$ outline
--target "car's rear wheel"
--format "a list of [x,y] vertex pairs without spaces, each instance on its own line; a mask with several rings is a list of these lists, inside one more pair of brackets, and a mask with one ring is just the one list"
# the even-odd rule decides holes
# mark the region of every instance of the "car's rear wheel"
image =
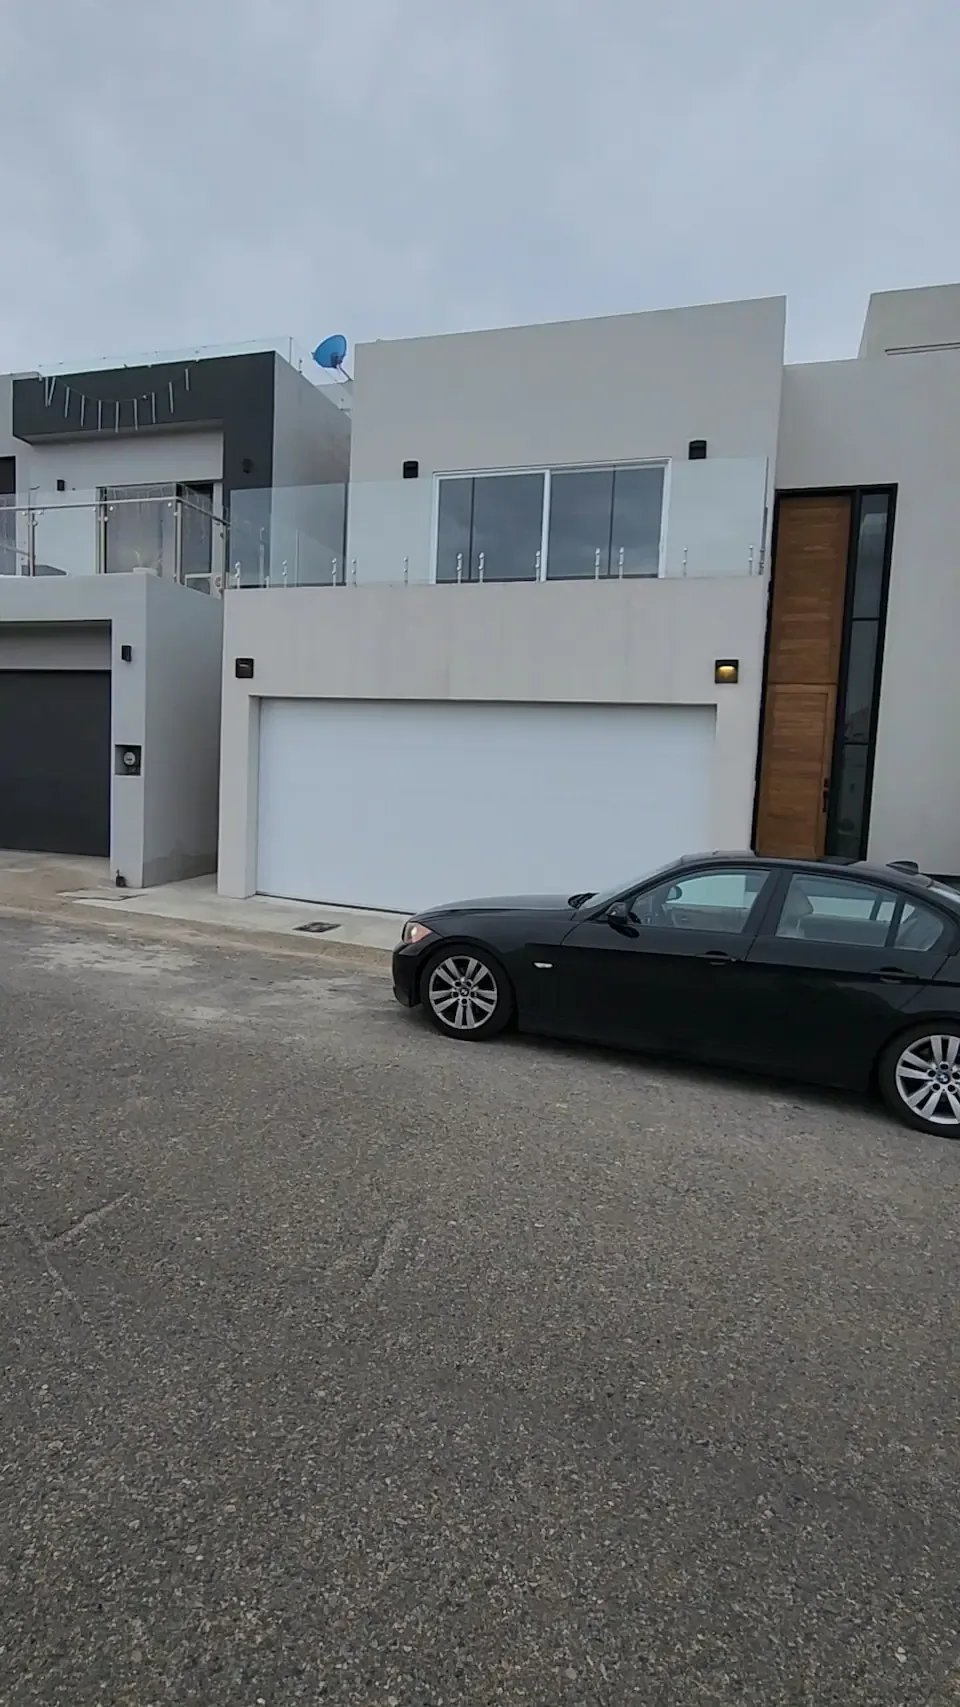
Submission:
[[483,951],[468,947],[455,946],[438,951],[425,969],[421,987],[423,1004],[432,1023],[444,1034],[461,1040],[478,1041],[493,1037],[505,1028],[513,1012],[513,997],[506,975],[495,960]]
[[900,1036],[889,1045],[880,1062],[879,1081],[882,1094],[889,1107],[902,1121],[920,1131],[950,1138],[960,1138],[960,1026],[955,1022],[929,1022]]

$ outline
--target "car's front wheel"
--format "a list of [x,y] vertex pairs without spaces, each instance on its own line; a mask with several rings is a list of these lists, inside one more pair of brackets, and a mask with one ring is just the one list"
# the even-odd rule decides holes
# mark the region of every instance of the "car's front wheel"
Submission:
[[478,949],[453,947],[438,952],[425,969],[421,989],[424,1006],[433,1024],[445,1034],[463,1040],[478,1041],[492,1037],[504,1029],[513,1011],[512,993],[506,975],[494,959]]
[[894,1040],[881,1058],[879,1077],[881,1091],[889,1107],[907,1124],[921,1131],[949,1138],[960,1138],[960,1026],[955,1022],[940,1023],[928,1022]]

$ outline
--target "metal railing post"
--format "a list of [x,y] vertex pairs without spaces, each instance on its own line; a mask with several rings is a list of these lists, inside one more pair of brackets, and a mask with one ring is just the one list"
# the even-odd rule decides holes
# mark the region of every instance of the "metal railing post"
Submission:
[[174,501],[175,536],[174,551],[174,580],[180,584],[184,584],[182,555],[183,549],[183,524],[182,501],[179,495]]

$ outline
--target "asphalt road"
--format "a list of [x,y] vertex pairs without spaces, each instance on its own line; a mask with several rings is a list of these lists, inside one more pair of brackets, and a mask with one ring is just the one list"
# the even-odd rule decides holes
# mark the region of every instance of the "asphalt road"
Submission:
[[957,1362],[960,1147],[905,1132],[874,1109],[781,1087],[516,1040],[474,1048],[447,1043],[393,1005],[381,976],[332,962],[2,920],[0,932],[0,1702],[78,1707],[262,1707],[485,1707],[486,1703],[954,1706],[960,1701],[960,1469]]

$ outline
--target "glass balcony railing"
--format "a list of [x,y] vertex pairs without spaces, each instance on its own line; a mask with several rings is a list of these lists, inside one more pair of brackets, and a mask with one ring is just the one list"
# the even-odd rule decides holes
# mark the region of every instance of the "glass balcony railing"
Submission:
[[237,491],[231,497],[226,583],[230,588],[392,584],[515,582],[734,577],[762,574],[768,514],[768,466],[765,457],[578,469],[525,470],[503,474],[459,474],[404,480]]
[[71,577],[118,573],[154,574],[207,594],[222,589],[227,533],[225,521],[202,491],[170,485],[30,493],[26,495],[0,497],[0,575],[29,577]]

